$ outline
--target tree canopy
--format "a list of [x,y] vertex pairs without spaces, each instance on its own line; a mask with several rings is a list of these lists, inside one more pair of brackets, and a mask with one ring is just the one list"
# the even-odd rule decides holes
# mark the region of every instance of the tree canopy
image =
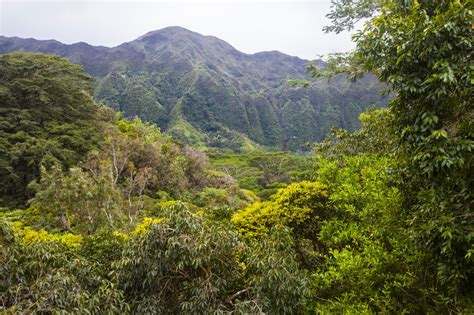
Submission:
[[83,68],[59,57],[29,53],[13,53],[0,56],[0,200],[19,205],[23,204],[33,195],[27,188],[28,183],[40,177],[40,165],[49,167],[53,164],[58,163],[65,168],[75,165],[92,149],[96,147],[101,137],[98,124],[103,114],[93,100],[89,93],[92,87],[92,78],[84,74]]
[[372,1],[368,0],[352,1],[338,0],[333,2],[333,10],[329,15],[335,23],[326,30],[337,32],[351,27],[356,19],[373,16],[353,37],[357,45],[353,52],[344,57],[336,56],[327,70],[313,69],[313,75],[320,76],[332,72],[349,71],[354,78],[366,71],[372,72],[396,94],[389,106],[393,115],[392,125],[397,141],[396,151],[398,183],[402,198],[401,211],[419,251],[428,254],[420,263],[427,272],[435,274],[435,282],[443,288],[452,303],[468,297],[473,292],[469,288],[474,272],[473,258],[474,220],[472,213],[472,180],[473,164],[472,153],[474,146],[472,116],[473,73],[472,69],[472,38],[473,2],[458,0],[422,1]]

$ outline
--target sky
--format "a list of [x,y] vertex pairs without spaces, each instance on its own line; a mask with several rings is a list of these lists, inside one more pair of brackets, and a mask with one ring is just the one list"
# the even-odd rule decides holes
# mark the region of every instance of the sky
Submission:
[[307,59],[314,59],[329,53],[347,51],[354,47],[349,33],[335,34],[325,34],[321,29],[330,22],[324,17],[330,10],[330,0],[173,0],[143,0],[139,1],[109,0],[28,0],[0,0],[0,35],[42,39],[55,39],[64,43],[86,42],[90,44],[112,47],[127,41],[131,41],[148,32],[170,26],[181,26],[204,35],[212,35],[224,40],[242,52],[251,53],[262,51],[278,50],[287,54]]

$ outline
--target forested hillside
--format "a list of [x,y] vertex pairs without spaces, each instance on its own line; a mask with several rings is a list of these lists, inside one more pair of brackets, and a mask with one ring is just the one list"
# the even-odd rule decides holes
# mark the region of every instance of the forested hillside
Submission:
[[323,79],[313,80],[308,88],[291,87],[287,81],[291,79],[308,79],[307,61],[275,51],[250,55],[242,53],[218,38],[201,35],[179,27],[170,27],[148,33],[137,39],[113,48],[96,47],[83,43],[67,45],[54,41],[0,37],[0,53],[23,51],[50,53],[65,57],[75,63],[82,64],[87,72],[96,78],[97,83],[94,94],[98,102],[104,102],[127,117],[139,117],[144,121],[156,123],[165,131],[177,138],[196,147],[218,147],[244,151],[253,148],[258,144],[285,150],[297,150],[309,142],[321,140],[333,126],[354,130],[358,125],[357,116],[370,105],[383,106],[386,102],[379,92],[383,88],[372,75],[353,83],[340,76],[329,82]]
[[61,57],[39,53],[19,52],[0,55],[0,314],[416,314],[474,314],[474,256],[473,169],[474,134],[473,117],[472,33],[473,1],[355,1],[335,0],[329,16],[333,23],[326,30],[338,32],[351,27],[361,18],[371,17],[355,38],[358,47],[350,54],[330,57],[326,68],[311,67],[311,76],[329,78],[344,72],[354,79],[370,71],[394,93],[388,108],[370,108],[359,116],[360,128],[352,131],[336,127],[305,156],[287,152],[202,152],[166,134],[155,124],[125,117],[93,99],[92,79],[81,67]]

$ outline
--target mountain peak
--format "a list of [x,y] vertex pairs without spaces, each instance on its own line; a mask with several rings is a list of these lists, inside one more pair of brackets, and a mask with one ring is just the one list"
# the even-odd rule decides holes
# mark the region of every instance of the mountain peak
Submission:
[[172,26],[149,32],[133,41],[131,43],[137,47],[141,47],[148,51],[163,51],[163,49],[170,49],[175,52],[178,51],[181,56],[185,56],[186,55],[192,59],[194,59],[199,55],[205,59],[210,58],[213,54],[217,59],[224,55],[238,55],[243,53],[238,51],[228,43],[216,37],[203,35],[179,26]]
[[164,37],[173,36],[200,36],[204,37],[204,36],[200,34],[179,26],[170,26],[164,28],[152,31],[149,32],[143,35],[136,39],[138,41],[142,41],[162,36]]

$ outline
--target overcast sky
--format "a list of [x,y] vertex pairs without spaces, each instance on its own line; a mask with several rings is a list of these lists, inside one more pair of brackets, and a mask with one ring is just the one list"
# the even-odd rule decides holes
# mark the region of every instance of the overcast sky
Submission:
[[313,59],[320,55],[334,52],[350,50],[353,46],[349,34],[324,34],[321,28],[329,23],[325,16],[329,11],[331,0],[239,0],[221,0],[209,1],[191,0],[159,1],[87,0],[13,1],[0,0],[0,34],[6,36],[16,36],[25,38],[48,39],[55,39],[65,43],[86,42],[93,45],[99,45],[112,47],[134,39],[150,31],[169,26],[181,26],[202,34],[216,36],[228,42],[240,51],[251,53],[262,51],[275,50],[308,59]]

